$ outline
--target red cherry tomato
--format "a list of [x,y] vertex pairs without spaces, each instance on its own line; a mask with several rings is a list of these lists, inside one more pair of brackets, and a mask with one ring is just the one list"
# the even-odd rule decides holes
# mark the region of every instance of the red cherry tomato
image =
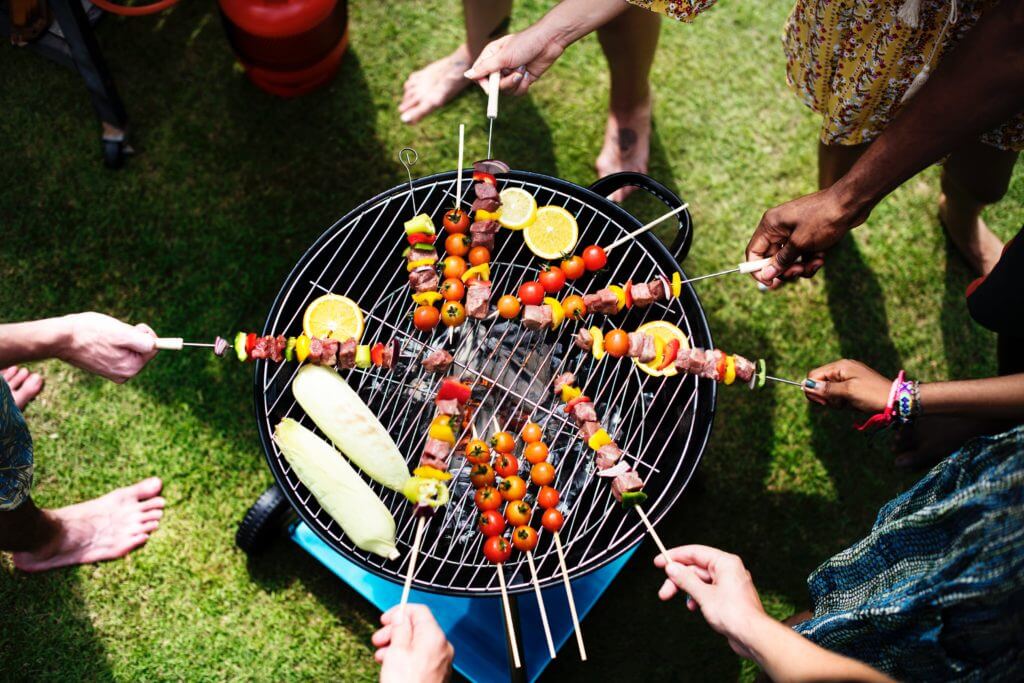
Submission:
[[437,309],[432,306],[422,305],[415,308],[413,319],[414,326],[419,330],[425,332],[434,329],[437,325],[440,319],[440,315]]
[[496,510],[489,510],[481,513],[478,519],[477,523],[479,531],[485,536],[490,537],[502,534],[505,528],[505,518]]
[[470,239],[466,234],[456,233],[448,236],[445,241],[445,251],[450,255],[462,257],[466,256],[469,252],[471,243]]
[[530,526],[523,525],[514,529],[512,536],[512,542],[515,548],[523,552],[530,552],[536,547],[538,540],[537,532]]
[[545,461],[549,454],[548,446],[543,442],[538,441],[538,442],[529,443],[524,449],[523,454],[526,460],[532,464],[536,464]]
[[490,262],[490,252],[486,247],[478,246],[471,249],[468,256],[470,263],[474,266]]
[[582,296],[578,295],[570,295],[563,300],[562,305],[566,319],[575,320],[582,319],[586,314],[586,306]]
[[555,508],[550,508],[545,511],[542,517],[542,524],[543,528],[553,533],[559,531],[562,527],[564,523],[564,518],[561,512]]
[[545,294],[545,291],[542,285],[536,281],[530,281],[522,284],[519,289],[518,294],[519,300],[525,305],[542,305]]
[[511,555],[512,547],[504,537],[499,535],[490,537],[485,540],[483,547],[483,552],[487,560],[495,564],[500,564],[508,560]]
[[443,273],[445,278],[460,278],[467,268],[465,261],[461,256],[447,256],[443,262]]
[[446,212],[443,218],[443,228],[450,233],[465,233],[468,229],[470,225],[470,218],[468,214],[460,209],[456,208]]
[[564,274],[559,268],[552,266],[545,270],[539,275],[538,280],[545,292],[550,294],[558,292],[565,284],[566,279]]
[[539,486],[545,486],[549,485],[554,481],[556,473],[554,468],[549,462],[541,462],[532,466],[531,471],[531,479],[533,483]]
[[465,455],[468,461],[475,464],[489,463],[491,458],[489,447],[487,443],[476,438],[468,443],[465,450]]
[[[482,463],[473,466],[470,476],[471,483],[475,487],[492,486],[495,482],[495,473],[492,467],[486,463]],[[504,493],[502,495],[504,499]]]
[[494,511],[499,509],[504,502],[498,490],[492,486],[483,486],[477,490],[474,497],[474,501],[478,509],[482,511]]
[[506,516],[509,522],[513,526],[518,526],[528,524],[532,513],[532,509],[530,505],[524,501],[519,500],[509,503],[506,509]]
[[519,469],[519,464],[517,459],[512,454],[502,454],[495,462],[494,467],[496,474],[504,478],[512,476],[518,473]]
[[527,444],[538,442],[543,438],[543,430],[537,423],[529,422],[524,425],[521,431],[521,436],[524,442],[529,443]]
[[446,301],[460,301],[463,297],[465,293],[465,287],[461,280],[457,278],[446,278],[441,285],[441,293]]
[[556,489],[550,486],[543,486],[537,494],[537,504],[544,509],[549,509],[557,506],[560,498],[559,493]]
[[493,449],[499,453],[505,454],[510,453],[514,450],[515,446],[514,438],[509,432],[504,431],[493,434],[490,444]]
[[567,279],[574,280],[582,276],[586,269],[584,261],[580,256],[574,256],[562,261],[560,267]]
[[629,351],[629,338],[627,333],[620,329],[616,329],[607,333],[604,338],[604,344],[606,352],[615,357],[623,357],[627,355]]
[[511,295],[504,295],[499,298],[497,304],[499,315],[506,319],[513,319],[517,317],[521,309],[521,305],[518,299]]
[[604,268],[607,264],[607,256],[603,248],[597,245],[591,245],[584,250],[582,256],[586,269],[590,271],[595,271]]
[[[526,483],[521,477],[514,475],[504,479],[498,486],[499,492],[506,501],[515,501],[522,500],[526,493]],[[491,473],[493,478],[493,469]]]

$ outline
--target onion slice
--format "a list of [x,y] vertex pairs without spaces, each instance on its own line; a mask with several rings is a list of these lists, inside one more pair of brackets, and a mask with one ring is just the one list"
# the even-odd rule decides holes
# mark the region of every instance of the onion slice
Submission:
[[487,173],[492,175],[496,175],[504,173],[508,173],[510,169],[509,165],[502,161],[495,159],[474,161],[473,168],[475,172]]
[[597,471],[597,476],[609,478],[613,478],[629,471],[630,469],[629,465],[623,461],[620,462],[613,466],[613,467]]

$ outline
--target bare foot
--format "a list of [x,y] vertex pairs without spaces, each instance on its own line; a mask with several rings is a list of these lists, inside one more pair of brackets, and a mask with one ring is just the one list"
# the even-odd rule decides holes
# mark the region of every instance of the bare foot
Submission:
[[11,366],[0,370],[0,375],[8,384],[12,393],[15,403],[19,410],[24,411],[27,405],[42,391],[44,383],[42,376],[30,372],[25,368]]
[[26,572],[39,572],[59,567],[98,562],[122,557],[144,544],[159,525],[166,501],[158,495],[163,487],[160,478],[152,477],[130,486],[114,490],[99,498],[43,513],[58,526],[57,536],[39,551],[13,553],[13,560],[16,567]]
[[[649,96],[634,107],[619,111],[610,108],[603,147],[596,161],[596,167],[598,178],[623,171],[647,172],[650,146],[652,104]],[[609,196],[613,201],[621,202],[632,192],[634,188],[623,188]]]
[[402,123],[415,124],[430,113],[446,104],[473,82],[464,77],[464,73],[473,63],[466,44],[462,44],[453,53],[434,62],[410,75],[404,85],[404,95],[399,107]]
[[939,220],[950,239],[971,268],[980,275],[987,275],[995,266],[1002,254],[1003,242],[988,227],[982,218],[973,211],[958,211],[951,207],[945,194],[941,194],[939,200]]
[[1005,430],[1010,426],[1001,421],[947,416],[930,416],[924,415],[913,424],[899,429],[893,442],[893,450],[896,457],[895,464],[900,467],[915,469],[930,468],[959,449],[969,440],[977,436],[995,434]]

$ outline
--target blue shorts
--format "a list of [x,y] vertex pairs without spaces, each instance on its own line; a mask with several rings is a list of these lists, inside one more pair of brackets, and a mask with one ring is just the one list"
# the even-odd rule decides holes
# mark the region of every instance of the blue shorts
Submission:
[[34,472],[33,444],[28,428],[20,411],[15,404],[14,399],[6,382],[0,378],[0,512],[13,510],[18,507],[29,497]]

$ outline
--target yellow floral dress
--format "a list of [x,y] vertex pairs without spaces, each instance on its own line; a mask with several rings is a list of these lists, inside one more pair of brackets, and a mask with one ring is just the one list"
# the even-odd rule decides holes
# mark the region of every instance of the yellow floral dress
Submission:
[[[931,70],[965,36],[984,12],[997,4],[998,0],[920,0],[915,17],[908,19],[904,0],[797,0],[783,31],[783,46],[787,61],[787,82],[806,105],[824,117],[819,139],[829,145],[853,145],[869,142],[879,135],[896,114],[915,77],[927,66]],[[716,0],[628,0],[634,4],[687,23],[714,4]],[[1024,113],[981,136],[982,142],[1001,149],[1019,151],[1024,149]]]

